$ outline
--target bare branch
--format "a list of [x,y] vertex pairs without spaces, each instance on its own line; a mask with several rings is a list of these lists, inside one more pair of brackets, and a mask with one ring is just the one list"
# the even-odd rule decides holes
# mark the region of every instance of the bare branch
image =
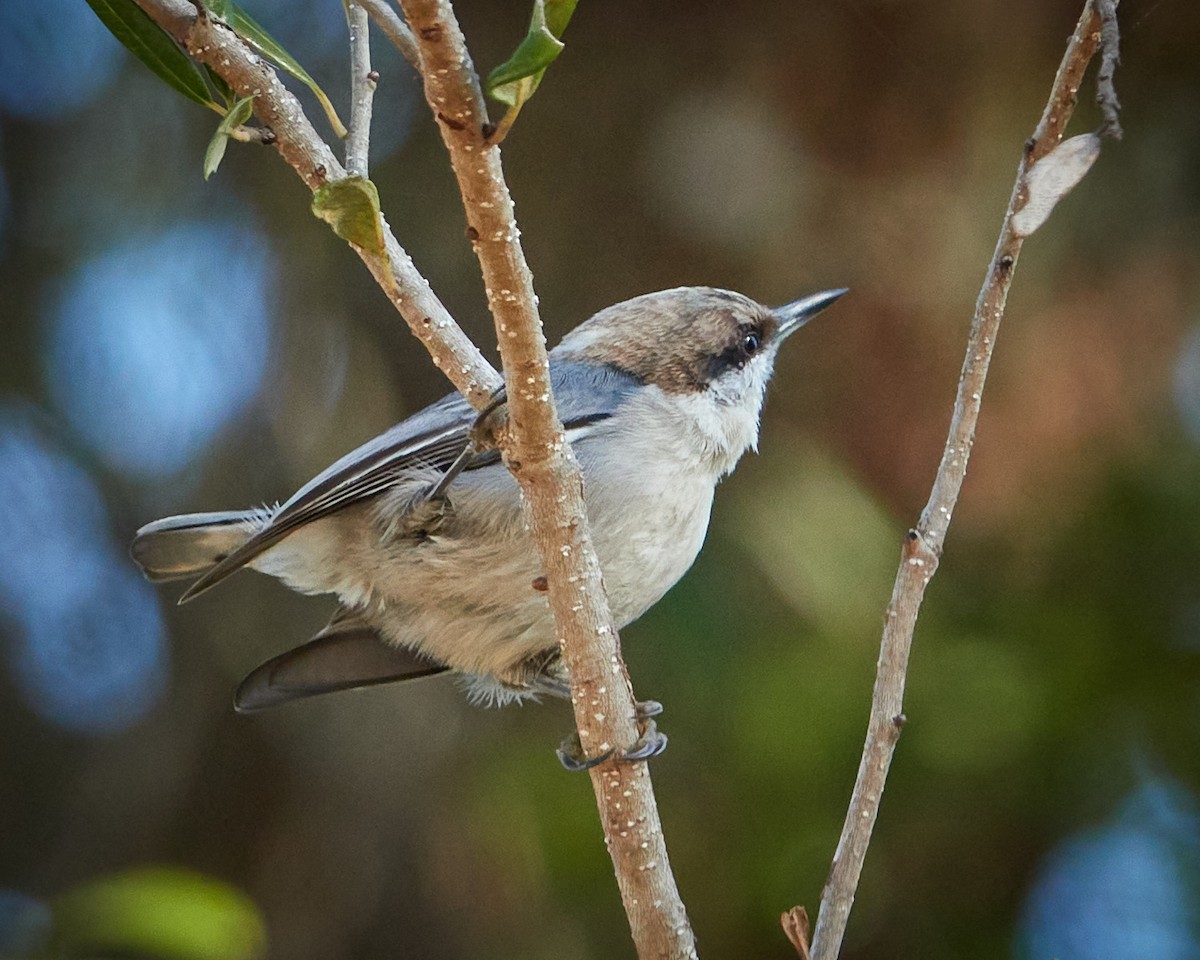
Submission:
[[369,174],[369,145],[373,98],[378,76],[371,68],[369,25],[368,13],[358,0],[347,0],[345,8],[349,32],[350,60],[351,110],[346,146],[346,168],[351,175],[367,178]]
[[1119,30],[1116,11],[1119,0],[1096,0],[1095,8],[1101,19],[1101,63],[1097,78],[1097,99],[1104,117],[1104,122],[1100,130],[1100,135],[1112,139],[1122,139],[1123,133],[1119,120],[1120,104],[1114,86],[1114,73],[1119,61]]
[[[174,37],[192,57],[208,65],[241,96],[255,96],[254,113],[274,134],[272,145],[312,191],[346,176],[346,171],[306,117],[299,101],[282,85],[271,66],[254,53],[225,25],[200,15],[189,0],[135,0],[141,8]],[[446,376],[478,410],[484,407],[503,381],[446,310],[384,221],[385,256],[351,245]]]
[[[488,302],[494,316],[507,383],[511,428],[505,451],[508,464],[521,485],[530,508],[533,536],[543,563],[552,607],[570,677],[573,708],[582,746],[589,756],[632,745],[638,736],[634,700],[590,538],[578,466],[562,432],[552,399],[544,337],[531,278],[521,247],[498,147],[486,139],[490,131],[480,85],[449,0],[400,0],[420,50],[427,99],[435,115],[462,193],[470,236],[483,273]],[[695,957],[693,934],[670,870],[647,765],[608,761],[590,772],[606,839],[639,957]]]
[[420,55],[411,30],[395,11],[387,0],[356,0],[360,5],[364,7],[389,40],[419,73],[421,69]]
[[[1104,37],[1105,50],[1100,81],[1102,99],[1106,95],[1104,69],[1117,63],[1116,16],[1101,20],[1100,7],[1115,11],[1115,0],[1088,0],[1060,65],[1046,107],[1032,138],[1026,142],[998,242],[975,308],[945,449],[926,505],[917,526],[906,535],[890,603],[887,608],[868,729],[857,777],[842,831],[822,897],[811,949],[812,960],[833,960],[838,956],[897,740],[904,722],[903,697],[908,660],[918,612],[927,586],[936,571],[950,521],[962,487],[973,442],[986,377],[1011,282],[1024,237],[1012,229],[1013,217],[1028,202],[1028,173],[1060,143],[1086,69]],[[1114,130],[1116,95],[1110,90],[1113,116],[1106,115],[1106,131]]]

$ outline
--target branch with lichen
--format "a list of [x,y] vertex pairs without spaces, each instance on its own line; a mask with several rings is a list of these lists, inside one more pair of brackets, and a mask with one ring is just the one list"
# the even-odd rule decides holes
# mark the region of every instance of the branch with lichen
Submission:
[[[975,307],[946,444],[927,503],[915,528],[907,534],[885,619],[868,726],[860,765],[843,827],[823,893],[810,950],[807,944],[807,916],[799,906],[783,915],[784,930],[805,960],[834,960],[838,956],[877,815],[890,765],[904,723],[903,698],[908,662],[918,613],[927,587],[937,569],[949,525],[962,488],[975,435],[983,391],[1007,297],[1024,240],[1044,222],[1058,201],[1084,176],[1099,153],[1101,137],[1119,138],[1118,105],[1111,75],[1119,58],[1115,0],[1087,0],[1057,73],[1042,117],[1023,151],[999,238]],[[1100,131],[1063,141],[1063,133],[1073,111],[1086,68],[1098,50],[1103,60],[1097,81],[1097,97],[1104,119]]]

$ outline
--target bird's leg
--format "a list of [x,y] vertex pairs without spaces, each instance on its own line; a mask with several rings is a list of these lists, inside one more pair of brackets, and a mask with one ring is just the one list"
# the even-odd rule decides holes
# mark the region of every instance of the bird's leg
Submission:
[[635,706],[635,716],[641,732],[637,741],[628,748],[620,751],[612,748],[595,757],[588,758],[584,753],[579,739],[578,732],[574,732],[563,740],[556,752],[562,766],[570,772],[579,772],[587,770],[613,757],[620,762],[638,762],[647,760],[662,753],[668,745],[668,736],[658,730],[655,722],[652,718],[662,713],[664,707],[657,700],[638,701]]
[[447,501],[446,492],[453,480],[457,478],[470,460],[477,452],[473,443],[468,443],[445,472],[436,483],[431,485],[423,498],[428,502]]
[[437,482],[431,486],[425,496],[426,501],[446,500],[446,491],[450,485],[461,473],[476,454],[494,445],[491,435],[494,428],[487,425],[487,420],[501,407],[506,403],[505,387],[501,386],[494,391],[488,402],[476,417],[469,432],[468,443]]
[[618,759],[629,762],[643,761],[659,755],[664,752],[668,744],[668,739],[667,735],[658,730],[654,720],[648,717],[641,721],[641,736],[632,746],[621,753]]
[[651,718],[659,715],[663,712],[664,708],[660,702],[653,700],[646,700],[635,702],[635,716],[638,721],[643,723],[647,721]]
[[393,523],[391,527],[392,538],[415,541],[421,543],[432,541],[434,536],[453,513],[453,506],[449,499],[444,496],[434,497],[422,496],[412,507],[403,514],[402,519]]
[[502,384],[492,394],[487,403],[478,414],[472,426],[470,433],[473,445],[479,450],[491,449],[497,446],[495,439],[495,431],[507,416],[507,411],[498,423],[488,423],[494,414],[507,404],[506,387]]
[[613,757],[615,751],[611,748],[592,758],[587,757],[583,750],[577,730],[564,738],[555,752],[563,768],[570,772],[582,772],[600,764]]
[[506,401],[505,389],[501,386],[493,394],[488,403],[476,417],[469,432],[469,439],[463,449],[438,480],[427,488],[420,497],[405,513],[403,527],[399,534],[424,541],[443,524],[446,518],[452,511],[452,505],[447,495],[448,488],[478,453],[492,445],[491,436],[492,427],[487,426],[486,422]]

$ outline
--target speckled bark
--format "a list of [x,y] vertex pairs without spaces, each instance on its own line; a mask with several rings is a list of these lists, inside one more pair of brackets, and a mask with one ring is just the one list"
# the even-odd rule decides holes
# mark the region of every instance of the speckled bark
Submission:
[[[544,337],[531,275],[523,253],[497,146],[488,142],[487,116],[480,84],[448,0],[402,0],[401,4],[420,50],[426,95],[450,155],[466,211],[467,230],[482,269],[487,298],[494,317],[508,390],[510,429],[502,447],[529,503],[534,537],[549,585],[549,597],[569,672],[575,718],[585,753],[595,756],[611,747],[626,748],[636,740],[635,703],[589,535],[580,474],[553,405]],[[671,872],[647,765],[609,762],[590,771],[605,835],[639,957],[645,958],[695,957],[694,937]]]

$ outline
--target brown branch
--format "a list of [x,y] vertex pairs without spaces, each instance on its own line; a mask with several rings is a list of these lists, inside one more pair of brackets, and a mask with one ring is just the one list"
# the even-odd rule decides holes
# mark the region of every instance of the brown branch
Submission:
[[[420,50],[427,99],[435,115],[459,184],[473,246],[481,266],[489,305],[494,316],[507,384],[511,431],[505,445],[506,458],[529,503],[532,530],[549,586],[549,597],[569,673],[575,718],[583,750],[590,756],[631,745],[638,736],[633,695],[590,539],[578,465],[565,439],[552,399],[544,337],[531,277],[521,246],[498,147],[486,139],[490,129],[479,81],[449,0],[400,0]],[[607,844],[640,958],[695,957],[693,934],[671,872],[647,765],[609,761],[592,769],[591,775]]]
[[[254,95],[254,114],[275,134],[271,144],[311,190],[345,177],[346,171],[306,117],[299,101],[282,85],[271,66],[251,50],[224,24],[197,15],[197,8],[187,0],[136,0],[139,6],[180,43],[192,57],[214,69],[240,96]],[[477,409],[484,407],[502,379],[447,312],[384,221],[383,226],[385,245],[384,256],[351,244],[420,341],[426,346],[438,367]]]
[[[1115,95],[1111,88],[1111,68],[1117,61],[1116,0],[1088,0],[1060,65],[1045,109],[1031,139],[1026,143],[997,244],[974,313],[946,445],[929,498],[917,526],[906,537],[884,625],[868,729],[856,781],[842,831],[822,897],[811,949],[812,960],[833,960],[838,956],[897,740],[904,722],[903,699],[907,665],[918,612],[927,586],[936,571],[950,521],[962,487],[973,442],[986,376],[1023,239],[1011,221],[1028,199],[1030,171],[1058,146],[1076,103],[1076,96],[1089,62],[1104,42],[1099,97],[1115,111],[1106,113],[1104,133],[1116,136]],[[1113,15],[1102,18],[1102,5]]]

